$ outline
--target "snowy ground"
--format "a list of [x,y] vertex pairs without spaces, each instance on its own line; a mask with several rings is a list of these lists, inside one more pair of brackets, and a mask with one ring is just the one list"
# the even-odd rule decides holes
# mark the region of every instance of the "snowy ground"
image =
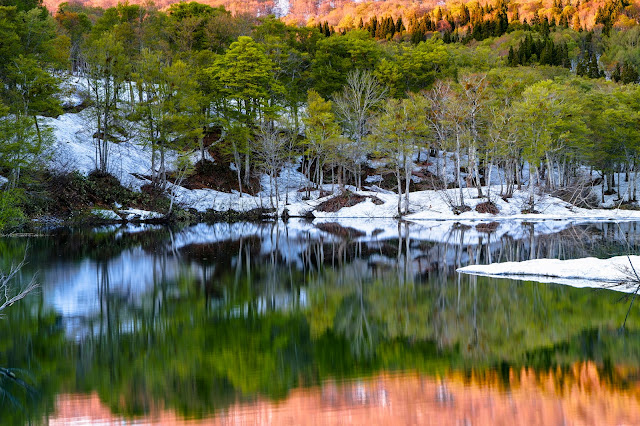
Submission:
[[[407,220],[500,220],[508,219],[537,220],[585,219],[592,220],[640,220],[640,211],[612,209],[586,209],[578,208],[557,198],[548,195],[536,196],[535,210],[540,213],[521,213],[528,208],[528,193],[524,191],[516,191],[512,198],[504,200],[496,195],[491,198],[500,211],[497,215],[478,213],[475,209],[476,205],[486,201],[486,199],[472,198],[477,196],[476,190],[464,188],[465,204],[471,207],[470,211],[457,215],[453,213],[448,201],[459,192],[458,188],[444,191],[421,191],[410,193],[410,199],[411,213],[403,218]],[[393,218],[398,216],[397,209],[397,195],[387,191],[359,191],[358,194],[368,197],[364,202],[351,207],[343,208],[336,213],[314,211],[316,206],[330,197],[317,200],[297,202],[286,207],[292,215],[303,215],[310,210],[316,218]],[[384,202],[379,205],[373,203],[372,196]],[[499,188],[493,187],[491,191],[495,194]]]
[[[246,211],[257,208],[276,208],[280,215],[286,208],[291,216],[305,216],[310,212],[317,218],[335,219],[356,218],[397,218],[397,196],[394,192],[381,189],[375,185],[381,180],[381,175],[371,176],[367,179],[366,191],[357,192],[368,198],[360,204],[332,213],[315,211],[315,207],[328,198],[318,199],[319,191],[313,192],[310,200],[305,199],[305,194],[297,189],[310,186],[310,182],[298,171],[296,164],[290,164],[282,170],[277,180],[279,200],[272,200],[276,188],[265,175],[261,178],[262,191],[255,196],[234,192],[228,193],[207,189],[190,190],[179,186],[169,185],[178,205],[203,212],[211,209],[217,211]],[[465,202],[472,210],[456,216],[452,211],[451,204],[458,204],[459,190],[427,191],[414,192],[410,194],[410,214],[403,218],[411,221],[426,220],[499,220],[510,219],[533,220],[565,219],[572,220],[640,220],[640,211],[611,209],[627,198],[628,183],[624,182],[624,176],[620,176],[622,198],[618,201],[618,194],[606,196],[603,206],[610,209],[589,210],[577,208],[565,202],[547,195],[536,196],[535,209],[537,214],[522,214],[523,210],[528,208],[528,194],[524,191],[517,191],[511,199],[504,200],[498,196],[502,172],[496,168],[492,173],[491,199],[501,211],[497,215],[481,214],[474,210],[477,204],[487,200],[476,198],[476,189],[467,188],[463,189]],[[74,113],[67,113],[55,118],[42,118],[42,122],[53,129],[56,141],[53,147],[49,167],[62,172],[78,171],[86,175],[96,168],[93,135],[95,127],[89,109]],[[130,133],[124,141],[109,144],[110,156],[108,171],[119,179],[124,186],[137,190],[148,181],[140,177],[151,175],[151,154],[136,134],[134,122]],[[73,77],[65,80],[65,93],[62,101],[68,107],[81,105],[87,83],[82,79]],[[426,168],[433,173],[440,167],[452,181],[454,174],[454,160],[451,154],[439,153],[438,160],[429,156],[430,165]],[[170,168],[177,156],[169,152],[167,162]],[[322,190],[337,192],[337,187],[325,184]],[[372,196],[383,202],[379,205],[373,204]],[[424,151],[420,157],[421,162],[427,158]],[[594,187],[594,193],[600,194],[600,187]],[[287,2],[279,2],[280,7],[284,8]]]
[[547,259],[538,259],[519,262],[513,262],[495,263],[487,265],[472,265],[460,268],[458,272],[469,274],[491,276],[548,283],[554,283],[568,285],[575,287],[589,287],[614,290],[622,292],[632,293],[636,291],[640,282],[640,278],[636,278],[636,271],[640,275],[640,256],[618,256],[607,259],[588,258],[567,260]]

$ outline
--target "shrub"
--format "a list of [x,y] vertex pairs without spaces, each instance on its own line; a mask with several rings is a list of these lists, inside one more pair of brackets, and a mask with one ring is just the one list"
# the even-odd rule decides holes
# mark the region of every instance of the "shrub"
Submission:
[[25,217],[20,207],[21,202],[23,197],[21,191],[15,190],[9,190],[7,191],[0,191],[0,232],[4,232],[10,229],[15,228],[24,223]]

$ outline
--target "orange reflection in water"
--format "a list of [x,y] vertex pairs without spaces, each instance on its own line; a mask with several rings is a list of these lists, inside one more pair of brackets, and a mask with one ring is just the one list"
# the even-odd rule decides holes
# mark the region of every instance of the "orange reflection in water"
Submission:
[[[510,372],[510,389],[506,390],[497,374],[491,373],[468,378],[456,373],[444,378],[436,378],[414,374],[382,374],[372,378],[344,383],[328,382],[318,387],[293,390],[285,400],[274,402],[264,399],[249,403],[238,403],[206,420],[185,421],[171,410],[155,409],[146,417],[135,419],[134,424],[262,424],[285,425],[352,424],[378,425],[399,424],[439,425],[538,425],[542,424],[563,425],[640,425],[640,383],[636,381],[629,387],[623,390],[613,388],[600,378],[596,366],[589,362],[576,364],[570,372],[537,373],[529,369]],[[111,414],[95,393],[90,395],[67,394],[58,396],[56,413],[47,420],[50,425],[87,424],[122,424],[125,419]]]

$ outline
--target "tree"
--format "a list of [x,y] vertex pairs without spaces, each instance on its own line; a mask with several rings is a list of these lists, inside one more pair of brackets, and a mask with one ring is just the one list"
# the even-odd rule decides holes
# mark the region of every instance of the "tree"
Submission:
[[487,89],[486,74],[481,75],[466,75],[461,80],[463,100],[466,104],[467,119],[470,136],[470,141],[468,153],[468,169],[471,174],[478,193],[478,197],[483,197],[478,162],[478,151],[482,144],[483,131],[486,126],[486,117],[485,117],[487,98]]
[[14,283],[16,277],[20,272],[25,263],[25,258],[18,265],[12,265],[8,273],[0,272],[0,298],[0,313],[17,302],[25,297],[39,286],[33,277],[28,283],[21,288],[17,288]]
[[137,66],[137,82],[142,98],[137,107],[137,116],[144,140],[151,146],[152,164],[152,183],[162,190],[166,188],[167,179],[166,162],[166,153],[168,149],[191,150],[195,141],[200,139],[204,123],[200,108],[201,102],[197,84],[188,66],[180,60],[167,64],[160,53],[145,50]]
[[286,138],[277,131],[275,127],[265,123],[261,127],[256,139],[256,147],[255,149],[260,169],[269,176],[270,197],[271,207],[278,210],[279,198],[278,174],[282,167],[286,158]]
[[95,160],[96,170],[102,173],[108,173],[109,165],[109,140],[114,137],[120,118],[120,106],[121,96],[124,89],[124,78],[128,71],[129,62],[124,53],[124,48],[121,42],[117,40],[116,34],[112,31],[108,31],[97,39],[89,41],[85,60],[87,65],[86,79],[93,105],[93,116],[95,123],[94,141],[96,149]]
[[9,181],[6,189],[15,189],[22,175],[22,171],[26,168],[33,168],[44,160],[43,154],[45,150],[52,142],[52,134],[50,129],[42,129],[40,132],[36,131],[32,118],[22,114],[8,114],[4,115],[0,114],[0,169],[10,170]]
[[402,74],[406,83],[405,91],[417,92],[428,88],[435,82],[436,78],[444,79],[450,77],[455,78],[456,70],[451,55],[441,39],[434,37],[411,48],[397,59]]
[[[340,126],[336,123],[334,114],[332,110],[332,102],[325,100],[314,90],[308,91],[307,109],[303,121],[305,125],[306,145],[306,153],[309,158],[308,164],[306,168],[308,180],[315,180],[317,188],[324,183],[323,171],[326,163],[335,157],[337,144],[340,139]],[[315,173],[314,177],[310,176],[315,161]]]
[[55,23],[49,15],[36,8],[18,12],[15,7],[0,6],[0,36],[4,40],[0,45],[0,54],[3,59],[0,65],[0,98],[3,102],[0,106],[0,168],[10,172],[10,182],[6,187],[13,190],[17,185],[23,169],[38,164],[43,159],[42,154],[47,145],[51,143],[51,131],[39,125],[38,115],[56,115],[61,112],[60,103],[55,96],[59,92],[58,81],[49,72],[59,65],[55,61]]
[[369,134],[372,118],[384,99],[387,91],[369,71],[359,69],[351,72],[347,75],[347,82],[341,93],[334,96],[334,103],[338,117],[346,134],[353,139],[353,151],[355,168],[354,172],[355,178],[355,184],[357,188],[361,188],[361,165],[366,154],[365,137]]
[[70,47],[69,58],[71,62],[71,72],[75,73],[79,71],[83,68],[82,57],[82,49],[84,38],[91,30],[91,22],[86,13],[71,11],[68,3],[61,3],[55,15],[55,19],[58,23],[59,27],[69,39]]
[[[409,213],[409,191],[414,162],[414,157],[419,151],[418,140],[426,133],[426,125],[423,118],[423,98],[414,97],[409,99],[400,100],[392,99],[387,100],[382,111],[375,121],[372,137],[376,144],[376,151],[390,159],[394,166],[397,183],[398,201],[398,214],[401,216]],[[405,186],[403,195],[402,182]]]
[[338,35],[325,38],[317,42],[315,56],[312,63],[311,74],[313,82],[313,88],[322,96],[326,98],[341,90],[347,82],[347,77],[352,71],[357,69],[373,71],[382,55],[381,49],[375,41],[371,39],[368,32],[357,30],[348,32],[344,37]]
[[285,89],[274,78],[274,64],[266,55],[263,48],[250,37],[241,36],[224,55],[218,58],[214,64],[206,70],[211,77],[213,85],[217,88],[219,95],[222,100],[222,111],[218,111],[223,115],[227,135],[232,135],[230,147],[236,162],[239,178],[242,165],[238,160],[244,154],[244,183],[248,185],[251,163],[251,148],[249,139],[255,129],[262,124],[272,122],[278,109],[278,105],[274,103],[273,99]]
[[522,157],[529,165],[529,209],[534,210],[534,190],[539,177],[540,167],[545,160],[548,167],[547,173],[553,173],[551,156],[564,148],[566,142],[573,137],[579,137],[584,130],[584,125],[579,118],[579,112],[577,106],[568,101],[566,90],[560,85],[549,80],[545,80],[530,86],[523,92],[522,99],[513,103],[513,119],[512,124],[516,126],[516,131],[518,135],[518,143],[522,150]]
[[[614,194],[615,172],[620,170],[624,163],[628,172],[632,168],[635,176],[637,167],[639,147],[638,112],[637,89],[633,86],[606,85],[591,91],[584,97],[585,111],[585,120],[591,133],[589,138],[581,147],[582,159],[593,168],[601,172],[603,179],[601,197],[603,203],[605,193]],[[635,199],[635,182],[629,182],[630,199]],[[619,190],[618,195],[621,199],[622,195]]]
[[38,120],[37,115],[54,116],[59,115],[62,111],[59,100],[55,97],[59,92],[59,80],[46,71],[42,69],[33,57],[26,57],[20,55],[8,66],[7,73],[10,79],[14,82],[13,91],[17,104],[13,112],[32,118],[40,144],[43,143]]
[[[425,108],[424,117],[435,140],[433,145],[436,155],[436,174],[441,180],[445,187],[447,186],[446,169],[446,151],[448,147],[448,140],[451,133],[451,129],[447,120],[448,112],[449,99],[453,94],[450,82],[438,80],[432,89],[422,93],[425,103]],[[441,162],[439,157],[442,152],[443,161]]]

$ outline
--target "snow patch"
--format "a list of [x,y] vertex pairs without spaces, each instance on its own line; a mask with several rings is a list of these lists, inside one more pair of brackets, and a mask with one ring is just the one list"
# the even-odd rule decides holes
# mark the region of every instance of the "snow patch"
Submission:
[[139,220],[143,221],[148,220],[160,219],[164,216],[161,213],[143,210],[137,209],[123,209],[118,212],[125,216],[126,221]]
[[120,221],[121,217],[113,211],[112,210],[102,209],[92,209],[91,214],[101,219],[108,220],[113,220]]
[[633,269],[640,272],[640,256],[619,256],[606,259],[600,259],[591,257],[587,258],[567,260],[549,259],[538,259],[519,262],[513,262],[495,263],[487,265],[471,265],[457,269],[458,272],[467,274],[491,276],[523,280],[529,280],[547,283],[555,283],[568,285],[576,287],[588,287],[608,289],[629,293],[636,291],[639,283],[632,281],[636,278]]

